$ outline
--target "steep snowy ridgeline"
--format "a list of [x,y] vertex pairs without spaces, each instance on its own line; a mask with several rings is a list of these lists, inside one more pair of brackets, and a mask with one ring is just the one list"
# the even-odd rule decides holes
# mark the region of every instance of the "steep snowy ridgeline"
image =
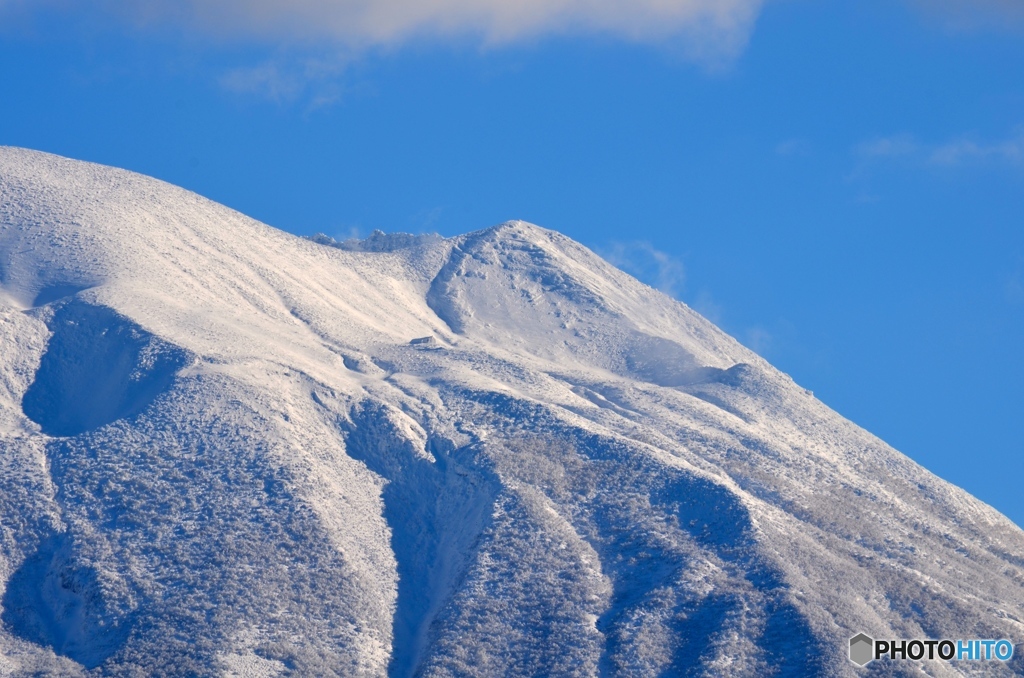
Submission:
[[646,287],[557,233],[517,221],[452,239],[375,235],[363,242],[320,243],[289,236],[180,189],[135,174],[18,149],[0,151],[0,675],[616,675],[917,675],[1022,674],[1024,663],[875,662],[858,671],[846,658],[847,639],[861,630],[877,638],[1002,637],[1024,642],[1024,535],[1016,525],[842,418],[686,307]]

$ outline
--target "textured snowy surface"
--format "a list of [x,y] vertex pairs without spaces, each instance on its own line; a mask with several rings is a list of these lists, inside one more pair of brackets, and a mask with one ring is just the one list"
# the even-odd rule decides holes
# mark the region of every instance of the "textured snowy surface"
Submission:
[[18,149],[0,151],[0,675],[386,675],[901,675],[1022,674],[1024,664],[876,662],[859,671],[845,658],[849,636],[1024,638],[1024,533],[1000,514],[930,473],[840,416],[691,310],[638,282],[559,234],[516,221],[452,239],[383,236],[338,247],[290,236],[173,186],[132,173]]

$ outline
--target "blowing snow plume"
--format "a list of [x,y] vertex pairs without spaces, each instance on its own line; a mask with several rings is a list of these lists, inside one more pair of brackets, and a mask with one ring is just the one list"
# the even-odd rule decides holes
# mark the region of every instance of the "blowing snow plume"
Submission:
[[[850,660],[850,638],[1024,638],[1024,533],[999,513],[924,469],[839,415],[683,304],[635,280],[567,237],[519,221],[448,239],[375,234],[367,243],[319,243],[285,234],[179,188],[133,173],[7,147],[0,150],[0,671],[6,675],[610,675],[805,676],[910,675],[919,664],[901,659],[874,660],[861,670]],[[1020,653],[1007,662],[922,660],[930,675],[1021,675]]]

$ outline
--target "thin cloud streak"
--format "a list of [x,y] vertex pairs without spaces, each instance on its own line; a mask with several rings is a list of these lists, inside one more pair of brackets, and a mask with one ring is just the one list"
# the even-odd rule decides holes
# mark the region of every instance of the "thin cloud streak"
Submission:
[[933,164],[942,165],[956,165],[966,161],[974,160],[995,159],[1015,163],[1019,163],[1024,157],[1024,134],[1016,138],[991,144],[980,144],[970,140],[957,140],[938,147],[932,150],[929,159]]
[[172,32],[192,43],[249,44],[270,49],[270,57],[225,71],[218,79],[221,88],[236,94],[255,95],[280,104],[301,102],[307,113],[336,104],[345,94],[340,84],[346,67],[368,54],[394,51],[409,43],[448,43],[493,48],[555,36],[599,36],[655,46],[713,72],[729,69],[745,48],[765,0],[497,0],[84,0],[76,4],[64,0],[0,0],[0,29],[43,22],[57,11],[85,30],[94,31],[98,27],[133,30],[145,35]]
[[271,59],[254,66],[231,69],[220,78],[220,85],[226,90],[241,94],[254,94],[279,103],[294,101],[301,98],[310,100],[307,109],[312,110],[334,104],[342,95],[337,80],[351,60],[340,56],[331,58],[320,57],[303,59],[282,57]]
[[744,48],[764,0],[515,0],[291,0],[103,0],[71,5],[60,0],[44,0],[31,4],[0,0],[0,9],[10,8],[29,13],[48,7],[100,18],[104,16],[126,19],[135,26],[153,29],[172,25],[207,38],[252,40],[278,45],[329,45],[357,51],[377,47],[392,47],[416,39],[472,39],[487,45],[499,45],[559,34],[599,34],[642,43],[667,43],[698,60],[719,61],[732,58]]
[[865,158],[884,158],[903,157],[914,154],[920,146],[908,135],[898,135],[900,136],[876,138],[861,144],[857,147],[857,154]]
[[924,15],[931,17],[953,31],[970,31],[991,29],[1004,30],[1019,30],[1024,28],[1024,4],[1019,0],[912,0],[912,4],[918,8]]
[[1004,288],[1006,299],[1011,305],[1024,305],[1024,259],[1020,259],[1016,268],[1011,275],[1007,276]]
[[1018,165],[1024,163],[1024,129],[1013,136],[998,141],[982,142],[967,138],[954,139],[946,142],[929,144],[919,142],[909,135],[898,135],[890,137],[879,137],[860,144],[855,148],[855,154],[865,160],[908,160],[921,164],[937,167],[954,167],[970,163],[987,162],[997,162]]
[[775,153],[780,156],[807,156],[812,154],[813,148],[811,144],[808,140],[800,138],[793,138],[782,141],[775,146]]

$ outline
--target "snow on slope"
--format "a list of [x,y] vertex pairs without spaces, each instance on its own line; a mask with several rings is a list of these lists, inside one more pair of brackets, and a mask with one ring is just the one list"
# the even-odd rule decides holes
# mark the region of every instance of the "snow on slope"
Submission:
[[[0,156],[0,674],[345,675],[959,675],[981,670],[966,663],[874,662],[860,672],[846,659],[846,640],[860,630],[876,637],[1024,637],[1024,533],[997,512],[936,477],[835,413],[691,310],[625,275],[565,236],[517,221],[452,239],[377,236],[364,246],[331,247],[287,235],[180,189],[128,172],[7,147]],[[1002,673],[1024,673],[1019,656]]]

